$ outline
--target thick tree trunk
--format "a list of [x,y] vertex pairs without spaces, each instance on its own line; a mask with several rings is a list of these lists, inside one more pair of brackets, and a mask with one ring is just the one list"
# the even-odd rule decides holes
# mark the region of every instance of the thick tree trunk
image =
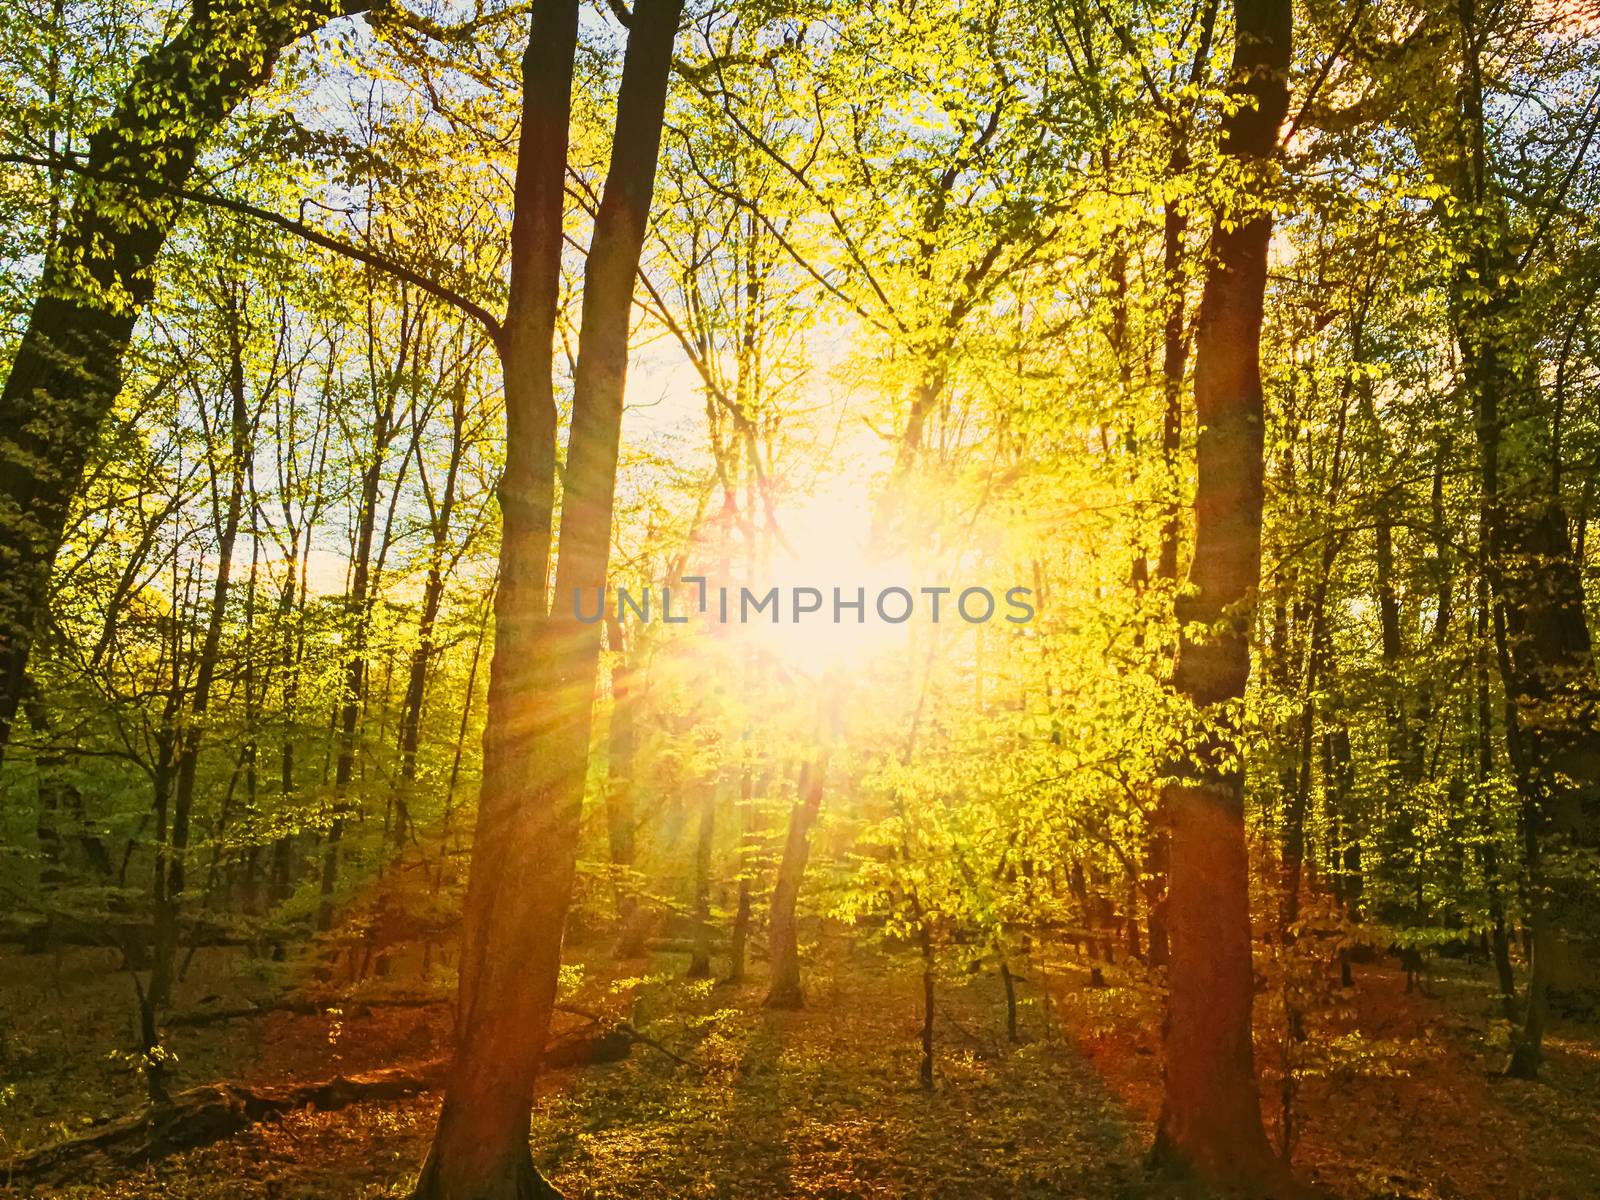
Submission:
[[218,129],[239,102],[268,77],[281,50],[341,13],[365,11],[365,0],[340,5],[322,0],[222,0],[196,6],[187,24],[138,63],[115,110],[92,136],[70,213],[45,265],[40,287],[0,397],[0,577],[7,585],[0,589],[0,755],[20,703],[33,638],[46,601],[51,565],[62,540],[67,514],[95,438],[121,387],[122,360],[135,324],[155,289],[154,265],[181,207],[171,192],[186,185],[201,144]]
[[523,67],[524,104],[515,198],[512,295],[502,348],[507,387],[508,459],[501,491],[504,528],[482,783],[464,922],[456,1051],[436,1132],[415,1195],[428,1200],[500,1200],[553,1194],[532,1164],[527,1141],[533,1089],[554,1003],[563,931],[574,877],[599,649],[597,627],[577,622],[572,605],[580,592],[592,595],[606,582],[634,282],[652,197],[672,52],[681,6],[678,0],[640,0],[634,5],[619,94],[612,154],[586,267],[554,605],[546,608],[555,411],[551,383],[551,349],[559,292],[562,198],[578,15],[576,0],[536,0]]
[[825,752],[802,766],[797,788],[798,794],[791,811],[784,851],[777,874],[769,917],[770,983],[764,1003],[769,1007],[793,1009],[802,1007],[804,1002],[798,947],[798,899],[809,857],[810,833],[820,811],[828,759]]
[[1286,107],[1291,28],[1290,0],[1235,0],[1236,43],[1230,90],[1247,103],[1225,120],[1223,149],[1241,168],[1237,206],[1216,221],[1196,336],[1195,387],[1199,439],[1195,546],[1187,594],[1179,599],[1179,618],[1208,632],[1182,639],[1174,685],[1212,719],[1212,733],[1188,758],[1165,797],[1172,825],[1169,912],[1171,939],[1163,1104],[1153,1157],[1165,1167],[1260,1194],[1282,1194],[1288,1181],[1265,1136],[1255,1075],[1251,1029],[1253,975],[1240,745],[1227,709],[1242,700],[1250,671],[1249,634],[1259,573],[1263,475],[1263,401],[1259,353],[1271,218],[1261,195]]
[[[1162,343],[1162,378],[1163,412],[1161,450],[1169,495],[1161,533],[1156,575],[1177,593],[1183,508],[1179,472],[1183,425],[1183,391],[1188,355],[1186,328],[1188,280],[1186,250],[1189,222],[1186,198],[1173,196],[1166,201],[1163,212],[1163,281],[1165,290]],[[1148,964],[1153,968],[1165,968],[1170,960],[1167,903],[1170,863],[1170,818],[1159,795],[1150,817],[1142,871],[1148,917]],[[1200,22],[1200,40],[1188,79],[1194,86],[1204,79],[1210,64],[1218,0],[1207,0]],[[1168,173],[1176,180],[1191,167],[1187,144],[1190,133],[1185,120],[1170,130]]]
[[564,177],[578,16],[576,0],[542,0],[534,5],[523,63],[522,121],[514,199],[511,293],[501,346],[507,413],[507,459],[499,490],[503,522],[481,784],[464,919],[455,1056],[434,1139],[417,1187],[417,1200],[504,1200],[555,1195],[535,1169],[528,1146],[532,1091],[552,1007],[565,905],[563,880],[550,878],[561,856],[550,796],[533,790],[541,772],[539,730],[555,697],[540,693],[540,636],[549,619],[547,585],[556,444],[552,343],[558,307]]
[[[1182,439],[1183,417],[1182,391],[1186,372],[1187,346],[1185,335],[1187,276],[1184,259],[1188,222],[1184,201],[1174,198],[1166,202],[1163,226],[1163,276],[1167,295],[1163,325],[1162,382],[1163,398],[1162,461],[1171,494],[1161,532],[1156,575],[1177,593],[1182,512],[1178,468]],[[1168,907],[1171,823],[1164,796],[1157,796],[1149,817],[1142,872],[1148,918],[1148,966],[1163,969],[1170,963]],[[1175,176],[1189,169],[1189,159],[1182,141],[1175,139],[1168,170]]]

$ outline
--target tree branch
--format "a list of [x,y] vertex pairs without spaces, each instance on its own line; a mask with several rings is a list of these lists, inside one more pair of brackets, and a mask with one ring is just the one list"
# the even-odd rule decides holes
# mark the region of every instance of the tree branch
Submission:
[[142,191],[157,190],[176,198],[238,214],[280,228],[310,243],[383,271],[404,282],[410,283],[479,322],[498,345],[501,337],[501,322],[484,308],[448,286],[373,250],[335,238],[302,222],[240,200],[183,187],[152,186],[146,181],[136,181],[114,172],[92,170],[68,156],[45,157],[20,154],[0,154],[0,161],[49,169],[60,169],[129,186]]

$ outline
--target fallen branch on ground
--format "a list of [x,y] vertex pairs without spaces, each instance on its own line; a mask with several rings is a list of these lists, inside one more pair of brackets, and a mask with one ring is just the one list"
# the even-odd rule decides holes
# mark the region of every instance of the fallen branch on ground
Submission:
[[98,1166],[133,1169],[152,1160],[226,1139],[258,1122],[304,1107],[333,1110],[364,1101],[401,1099],[440,1086],[448,1063],[441,1059],[409,1067],[400,1067],[299,1085],[250,1087],[228,1081],[191,1088],[177,1095],[170,1104],[120,1118],[88,1133],[21,1154],[0,1169],[0,1178],[11,1184],[64,1184],[77,1180]]
[[430,996],[392,996],[345,1000],[338,997],[305,997],[291,996],[281,998],[264,1005],[251,1005],[195,1010],[170,1014],[162,1023],[165,1028],[195,1028],[237,1020],[270,1016],[275,1013],[317,1016],[336,1010],[346,1017],[362,1016],[377,1008],[426,1008],[447,1006],[453,1002],[450,998]]
[[[444,1081],[449,1061],[439,1060],[303,1084],[250,1086],[227,1081],[195,1087],[178,1094],[170,1104],[120,1118],[88,1133],[17,1155],[7,1163],[0,1159],[0,1184],[59,1186],[79,1180],[98,1168],[132,1170],[154,1160],[230,1138],[256,1123],[307,1107],[329,1112],[362,1102],[395,1100],[438,1089]],[[547,1045],[544,1063],[546,1069],[576,1068],[626,1059],[635,1043],[643,1043],[681,1062],[686,1061],[623,1023],[594,1031],[593,1027],[560,1034]]]

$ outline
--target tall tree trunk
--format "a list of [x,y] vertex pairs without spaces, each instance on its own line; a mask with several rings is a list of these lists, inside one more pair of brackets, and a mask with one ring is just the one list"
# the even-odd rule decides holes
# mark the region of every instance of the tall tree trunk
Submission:
[[564,886],[548,878],[557,830],[549,798],[533,791],[541,771],[540,712],[556,698],[540,691],[540,638],[550,618],[547,576],[552,535],[557,416],[554,397],[552,348],[559,301],[564,181],[578,17],[577,0],[536,0],[522,64],[522,118],[514,196],[511,291],[500,345],[506,404],[506,463],[499,486],[502,532],[479,801],[469,873],[459,977],[456,1050],[436,1131],[415,1195],[420,1200],[519,1200],[557,1195],[537,1171],[527,1145],[532,1096],[553,994],[565,905],[549,893]]
[[[251,563],[246,583],[243,656],[244,718],[244,745],[241,752],[245,781],[245,812],[248,826],[242,901],[246,911],[254,915],[258,910],[258,870],[261,828],[259,761],[259,736],[261,712],[261,695],[267,680],[257,676],[257,635],[256,618],[260,573],[260,543],[255,522],[257,489],[253,470],[247,462],[246,469],[251,508]],[[220,848],[222,824],[219,820],[217,839]],[[213,866],[218,860],[217,851],[213,851]],[[270,671],[262,673],[270,678]]]
[[367,678],[367,633],[371,606],[369,597],[380,485],[385,454],[391,435],[396,396],[391,391],[378,406],[373,427],[373,459],[362,476],[351,582],[345,599],[346,645],[343,692],[336,714],[338,753],[335,766],[333,812],[324,843],[322,872],[316,927],[320,932],[331,929],[343,830],[349,807],[348,794],[353,780],[357,748],[357,735]]
[[1515,977],[1509,954],[1509,942],[1502,888],[1499,853],[1493,819],[1493,806],[1489,787],[1494,768],[1494,754],[1489,679],[1491,667],[1489,659],[1489,599],[1487,578],[1481,571],[1477,582],[1476,625],[1477,652],[1475,656],[1475,728],[1477,744],[1477,782],[1483,793],[1480,797],[1481,812],[1482,866],[1488,898],[1491,952],[1499,988],[1503,1015],[1508,1022],[1515,1023],[1517,1016]]
[[[1358,856],[1360,833],[1349,811],[1351,787],[1351,750],[1348,730],[1342,723],[1324,731],[1322,741],[1324,818],[1327,828],[1327,872],[1330,879],[1333,898],[1342,917],[1351,922],[1358,921],[1357,902],[1360,891],[1359,876],[1349,869],[1352,855]],[[1342,946],[1338,953],[1341,987],[1352,987],[1354,983],[1348,950]]]
[[456,1050],[434,1139],[415,1194],[427,1200],[506,1200],[555,1194],[533,1166],[527,1142],[532,1093],[555,999],[563,932],[574,877],[599,649],[598,628],[577,621],[572,605],[580,593],[595,594],[606,582],[634,282],[653,191],[680,0],[639,0],[634,6],[621,80],[611,160],[586,265],[554,605],[545,609],[554,418],[550,373],[561,251],[561,210],[577,17],[577,0],[536,0],[523,67],[524,106],[515,200],[512,301],[503,342],[508,406],[508,459],[502,493],[504,528],[482,783],[464,921]]
[[0,592],[0,756],[4,751],[22,694],[31,644],[46,601],[49,574],[91,447],[121,387],[122,362],[135,324],[154,291],[154,265],[181,207],[173,192],[187,185],[200,145],[219,128],[237,104],[268,77],[282,49],[339,14],[366,11],[367,0],[333,3],[322,0],[221,0],[195,4],[188,22],[138,63],[115,109],[93,134],[79,170],[71,211],[48,254],[38,292],[0,397],[0,577],[8,582]]
[[1242,700],[1250,670],[1249,634],[1259,577],[1263,475],[1263,399],[1259,355],[1271,220],[1263,195],[1287,103],[1292,9],[1289,0],[1234,0],[1235,46],[1230,92],[1245,103],[1224,120],[1223,152],[1242,168],[1234,209],[1218,214],[1196,334],[1195,389],[1199,433],[1195,547],[1187,592],[1178,603],[1183,627],[1207,630],[1200,636],[1183,635],[1174,686],[1212,720],[1212,732],[1187,758],[1165,796],[1172,823],[1169,916],[1172,939],[1162,1109],[1153,1157],[1164,1166],[1265,1195],[1287,1183],[1263,1128],[1250,1036],[1253,993],[1247,848],[1244,833],[1241,746],[1227,709]]
[[[283,725],[279,757],[279,805],[291,812],[295,788],[295,729],[299,687],[299,670],[303,652],[304,592],[296,587],[301,567],[299,529],[291,526],[289,533],[292,548],[286,566],[286,575],[278,611],[278,635],[280,639],[280,664],[284,673],[282,696]],[[268,898],[269,905],[276,906],[287,900],[292,889],[294,870],[294,832],[285,828],[273,841]]]
[[[1165,201],[1163,213],[1163,268],[1164,303],[1161,371],[1163,406],[1161,453],[1170,495],[1163,520],[1156,574],[1177,594],[1183,510],[1179,474],[1183,424],[1183,390],[1187,360],[1186,318],[1187,312],[1188,271],[1185,259],[1189,222],[1186,197],[1172,196]],[[1148,917],[1149,965],[1155,969],[1167,966],[1170,959],[1167,903],[1170,863],[1170,818],[1159,795],[1150,819],[1142,871]],[[1201,16],[1200,40],[1189,76],[1191,85],[1198,85],[1209,69],[1219,0],[1208,0]],[[1187,148],[1190,131],[1187,119],[1170,128],[1168,173],[1176,181],[1192,167]]]

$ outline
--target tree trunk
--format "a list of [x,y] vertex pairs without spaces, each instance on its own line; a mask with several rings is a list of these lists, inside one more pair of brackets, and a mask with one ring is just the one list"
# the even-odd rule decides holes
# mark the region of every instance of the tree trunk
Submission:
[[[354,776],[359,726],[368,674],[367,638],[371,607],[374,544],[377,530],[379,494],[385,455],[394,433],[399,371],[396,380],[375,407],[371,439],[373,458],[363,473],[357,515],[357,526],[350,585],[345,600],[345,659],[343,692],[336,714],[338,753],[335,766],[333,813],[324,843],[323,863],[316,928],[326,932],[332,925],[342,834],[349,807],[348,795]],[[403,362],[406,351],[402,347],[400,357]]]
[[[1161,533],[1156,575],[1177,593],[1182,522],[1182,505],[1178,469],[1183,427],[1183,390],[1187,359],[1186,323],[1188,275],[1185,259],[1189,220],[1186,198],[1173,196],[1165,202],[1163,214],[1163,280],[1165,291],[1162,344],[1162,460],[1170,493]],[[1170,960],[1167,903],[1170,863],[1170,819],[1159,794],[1149,821],[1142,874],[1146,894],[1149,967],[1165,968]],[[1201,19],[1199,46],[1188,77],[1197,86],[1209,71],[1218,0],[1208,0]],[[1190,169],[1187,120],[1170,129],[1169,175],[1176,180]]]
[[452,399],[451,446],[442,495],[431,522],[432,546],[418,623],[417,643],[411,654],[400,723],[399,749],[401,756],[400,781],[396,791],[396,808],[392,836],[395,853],[402,851],[411,831],[410,799],[417,777],[417,757],[428,677],[435,651],[434,631],[444,592],[448,542],[463,454],[466,413],[466,381],[461,380]]
[[[1334,561],[1338,554],[1339,538],[1329,538],[1322,554],[1320,572],[1311,598],[1306,669],[1301,687],[1302,704],[1293,726],[1297,743],[1291,795],[1287,807],[1282,848],[1283,862],[1283,886],[1280,933],[1284,938],[1293,937],[1292,928],[1298,918],[1305,856],[1305,821],[1311,798],[1313,754],[1315,743],[1317,689],[1321,686],[1324,667],[1332,651],[1327,623],[1327,594]],[[1337,489],[1337,454],[1333,488]]]
[[714,842],[716,810],[719,778],[716,771],[703,781],[695,862],[693,919],[694,923],[693,948],[686,976],[692,979],[710,978],[711,973],[711,946],[713,930],[710,908],[711,871]]
[[[344,603],[346,622],[340,645],[345,654],[344,687],[333,717],[337,746],[331,823],[324,840],[324,857],[317,921],[318,931],[331,929],[343,831],[347,818],[360,810],[348,797],[357,772],[358,746],[365,717],[372,706],[370,648],[371,620],[388,551],[392,547],[395,512],[404,489],[405,474],[423,430],[413,405],[410,444],[400,458],[379,536],[379,501],[385,460],[400,424],[396,420],[403,377],[415,367],[419,323],[409,320],[403,297],[394,359],[385,365],[388,380],[375,400],[371,434],[372,458],[362,475],[352,567]],[[376,741],[383,741],[393,674],[393,657],[384,654],[384,679],[376,706],[379,714]],[[371,292],[367,299],[368,361],[376,361],[376,323]],[[385,813],[385,831],[392,829],[391,813]]]
[[[230,368],[228,386],[231,399],[230,484],[223,510],[218,513],[218,562],[207,623],[198,659],[187,723],[177,743],[177,758],[171,773],[171,821],[157,847],[152,963],[149,983],[141,998],[141,1028],[145,1047],[147,1076],[152,1103],[166,1102],[165,1068],[156,1025],[171,996],[175,972],[180,911],[186,882],[187,855],[198,763],[225,618],[234,551],[242,513],[244,488],[250,450],[250,421],[245,402],[240,317],[237,311],[230,314]],[[157,808],[165,808],[168,770],[159,768]]]
[[503,525],[479,802],[464,918],[455,1055],[434,1138],[415,1193],[418,1200],[508,1200],[556,1195],[534,1168],[527,1141],[533,1086],[549,1021],[565,913],[564,881],[550,879],[551,860],[561,858],[550,798],[530,789],[540,771],[537,709],[555,698],[538,694],[540,636],[550,617],[547,592],[556,438],[552,343],[558,311],[562,200],[578,17],[576,0],[541,0],[533,9],[523,64],[522,122],[514,196],[511,293],[500,350],[506,395],[507,459],[499,490]]
[[1242,699],[1250,671],[1249,634],[1259,574],[1263,475],[1263,400],[1259,355],[1271,218],[1262,198],[1248,193],[1263,186],[1286,107],[1292,16],[1289,0],[1235,0],[1236,41],[1230,92],[1246,103],[1224,121],[1223,151],[1243,169],[1236,209],[1218,214],[1196,335],[1195,390],[1199,433],[1195,547],[1187,592],[1178,603],[1185,630],[1198,623],[1207,633],[1182,638],[1173,684],[1212,720],[1212,732],[1187,758],[1165,797],[1171,820],[1170,962],[1163,1102],[1153,1157],[1164,1166],[1222,1185],[1281,1196],[1287,1180],[1265,1137],[1254,1068],[1251,1026],[1253,991],[1248,870],[1238,736],[1225,710]]
[[574,878],[599,647],[596,627],[578,622],[571,606],[580,593],[594,594],[606,581],[633,290],[652,195],[680,0],[639,0],[634,6],[619,93],[612,156],[587,260],[553,610],[545,607],[556,427],[550,359],[559,292],[562,199],[578,15],[576,0],[536,0],[523,65],[524,103],[515,197],[512,292],[501,349],[507,385],[508,459],[501,489],[504,524],[483,775],[464,919],[456,1050],[434,1139],[415,1194],[427,1200],[505,1200],[554,1194],[533,1166],[527,1140],[533,1087],[554,1004],[563,931]]
[[1537,319],[1521,294],[1519,252],[1513,245],[1504,201],[1491,174],[1481,56],[1489,28],[1480,24],[1474,0],[1461,0],[1458,8],[1462,48],[1456,124],[1464,140],[1442,152],[1460,213],[1453,230],[1459,245],[1450,300],[1466,391],[1472,400],[1479,444],[1485,568],[1494,602],[1494,627],[1507,701],[1508,743],[1524,800],[1524,834],[1533,945],[1528,1010],[1508,1071],[1529,1078],[1539,1069],[1551,951],[1562,923],[1587,901],[1578,880],[1548,878],[1544,843],[1569,842],[1582,854],[1600,844],[1600,685],[1586,614],[1581,569],[1573,548],[1561,480],[1562,465],[1549,407],[1541,393]]
[[804,1002],[798,948],[797,904],[809,856],[811,830],[820,811],[828,761],[828,755],[824,752],[802,766],[797,788],[798,794],[791,811],[784,851],[777,874],[769,918],[770,984],[764,1003],[769,1007],[793,1009],[802,1007]]

